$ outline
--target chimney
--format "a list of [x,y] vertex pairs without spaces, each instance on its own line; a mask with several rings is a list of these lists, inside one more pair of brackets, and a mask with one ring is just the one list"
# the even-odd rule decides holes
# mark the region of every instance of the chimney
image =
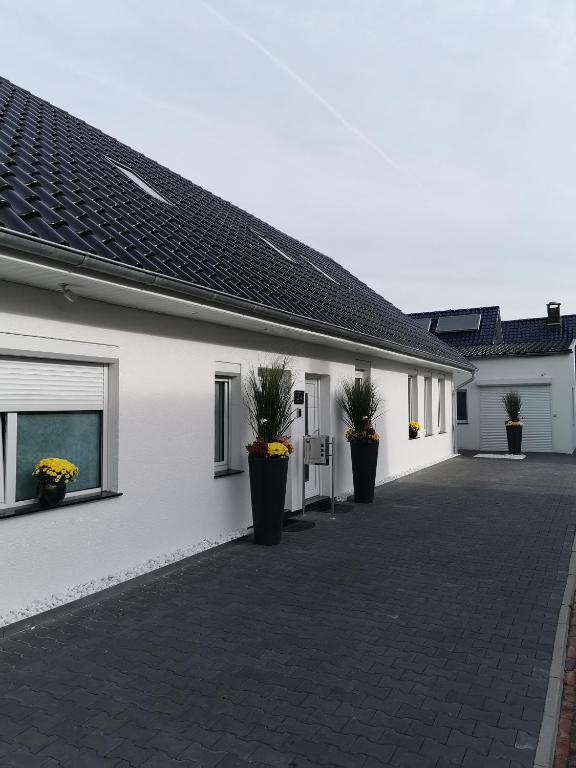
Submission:
[[547,317],[546,324],[550,326],[557,326],[561,325],[560,304],[559,302],[547,302]]

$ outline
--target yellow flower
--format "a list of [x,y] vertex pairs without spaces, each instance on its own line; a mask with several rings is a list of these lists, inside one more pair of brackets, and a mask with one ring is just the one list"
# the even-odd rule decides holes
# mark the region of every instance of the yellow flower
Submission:
[[50,457],[40,460],[36,465],[32,474],[41,478],[45,478],[49,480],[54,480],[55,483],[61,482],[68,483],[73,481],[79,473],[79,468],[71,462],[65,459]]
[[415,431],[419,431],[421,429],[421,425],[419,422],[415,421],[410,421],[409,424],[409,428]]
[[278,457],[287,458],[289,454],[289,451],[286,445],[280,442],[276,441],[267,444],[267,451],[269,457]]

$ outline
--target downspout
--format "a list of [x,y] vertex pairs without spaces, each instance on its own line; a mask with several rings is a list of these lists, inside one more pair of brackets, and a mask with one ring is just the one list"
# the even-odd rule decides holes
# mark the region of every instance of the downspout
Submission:
[[458,451],[457,438],[457,402],[456,395],[457,391],[467,386],[474,381],[477,372],[477,368],[474,368],[470,377],[453,389],[452,407],[453,413],[452,425],[453,437],[453,452],[455,455]]

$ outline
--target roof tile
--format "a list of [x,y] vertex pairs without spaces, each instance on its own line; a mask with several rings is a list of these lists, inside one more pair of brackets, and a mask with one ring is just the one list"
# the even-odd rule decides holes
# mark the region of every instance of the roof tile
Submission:
[[[332,325],[339,336],[356,333],[378,339],[382,347],[400,345],[429,359],[449,360],[462,367],[467,365],[459,353],[416,325],[408,317],[333,260],[214,195],[78,119],[0,77],[0,180],[1,187],[0,227],[90,252],[125,265],[182,280],[260,305]],[[111,159],[129,168],[170,203],[158,200],[132,181],[111,163]],[[294,260],[289,262],[253,233],[254,228]],[[322,275],[314,265],[332,278]]]

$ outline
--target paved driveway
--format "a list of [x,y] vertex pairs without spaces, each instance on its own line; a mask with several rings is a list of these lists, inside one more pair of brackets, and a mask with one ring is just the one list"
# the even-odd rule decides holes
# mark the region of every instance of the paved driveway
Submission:
[[242,540],[171,568],[163,578],[148,579],[97,605],[90,605],[33,630],[0,639],[0,766],[219,766],[341,766],[351,768],[442,766],[531,766],[543,711],[548,671],[576,519],[576,462],[570,457],[533,456],[523,462],[485,461],[461,457],[381,488],[375,505],[355,509],[332,522],[322,513],[315,529],[286,535],[280,548],[261,548]]

